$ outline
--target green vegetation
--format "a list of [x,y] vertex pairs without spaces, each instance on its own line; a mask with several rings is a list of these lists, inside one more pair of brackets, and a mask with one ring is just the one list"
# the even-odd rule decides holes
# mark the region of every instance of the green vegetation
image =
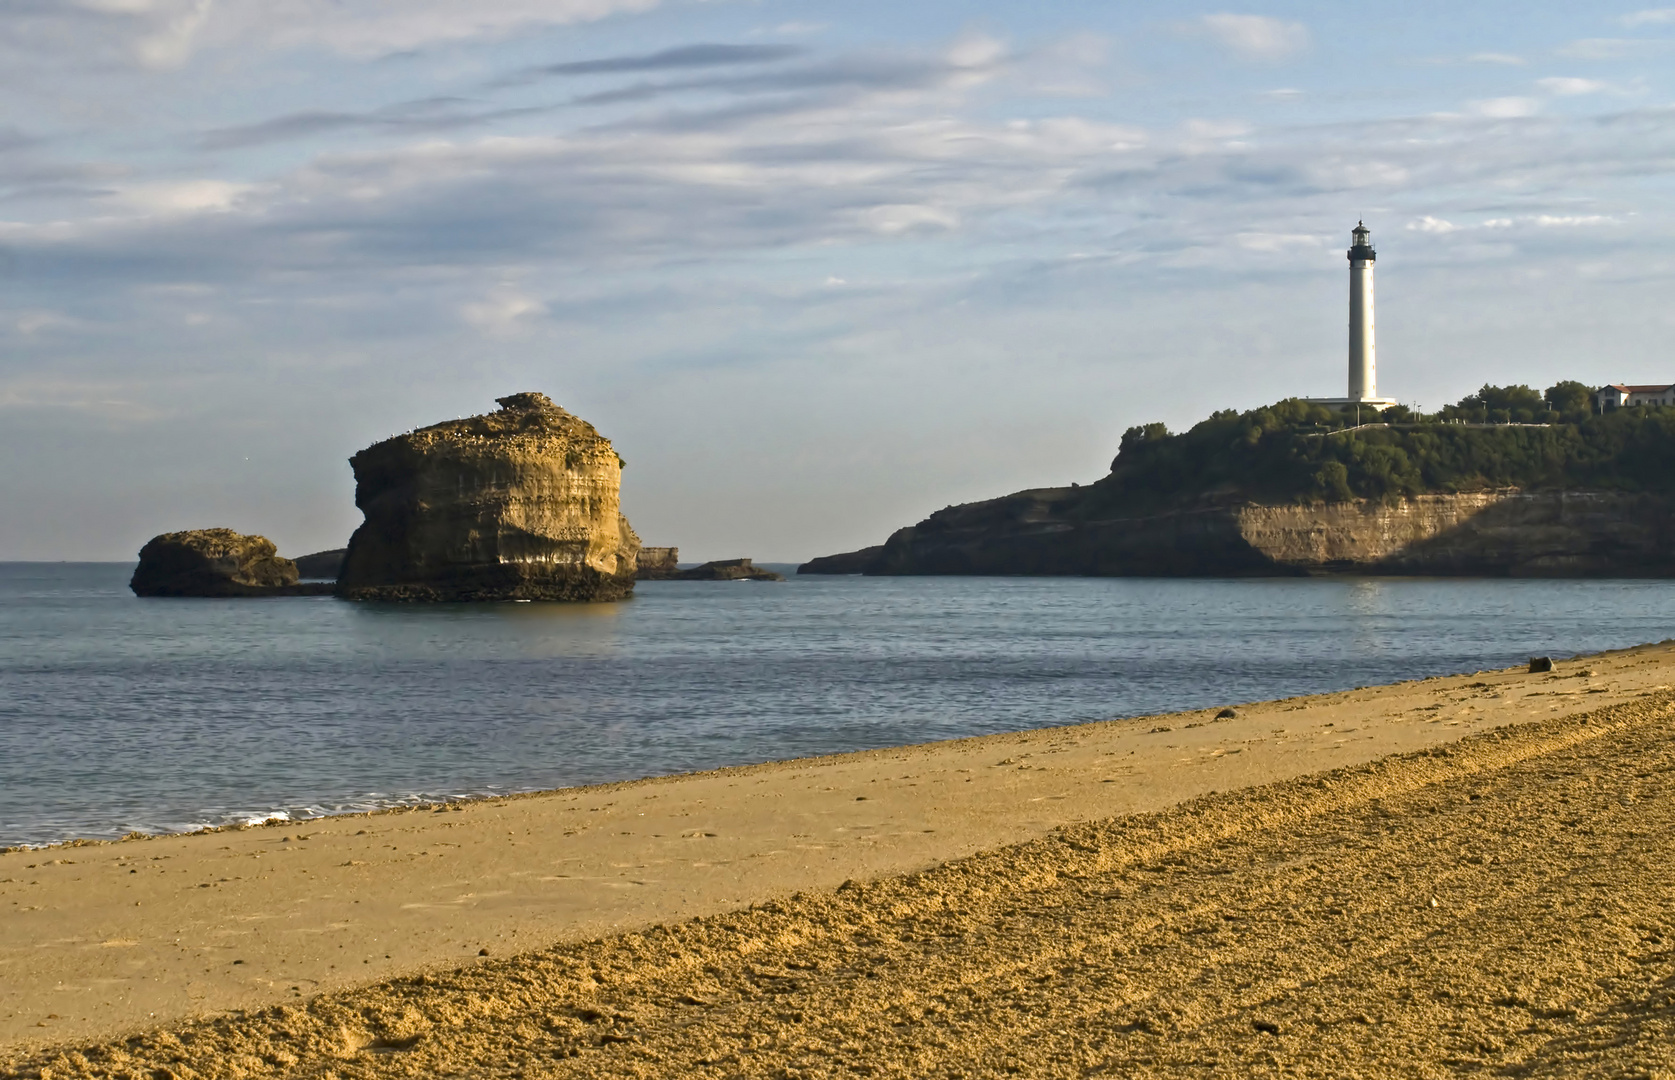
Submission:
[[1539,393],[1526,386],[1486,387],[1433,415],[1420,415],[1400,406],[1384,412],[1380,424],[1356,427],[1353,409],[1346,415],[1295,398],[1243,413],[1224,409],[1179,435],[1156,423],[1128,429],[1109,475],[1089,490],[1089,510],[1123,505],[1176,503],[1220,496],[1268,501],[1334,501],[1501,488],[1675,491],[1675,409],[1627,408],[1593,416],[1590,388],[1567,380]]

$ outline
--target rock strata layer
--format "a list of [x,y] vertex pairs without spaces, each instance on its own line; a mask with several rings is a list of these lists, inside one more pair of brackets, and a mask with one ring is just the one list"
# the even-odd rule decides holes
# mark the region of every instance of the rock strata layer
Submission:
[[641,547],[638,553],[635,576],[637,580],[661,580],[675,577],[678,573],[679,552],[677,547]]
[[239,597],[319,594],[330,589],[298,584],[298,569],[292,561],[279,556],[273,542],[262,536],[241,534],[224,527],[162,534],[149,541],[139,552],[139,563],[129,583],[133,592],[141,596],[206,597]]
[[586,601],[619,600],[632,592],[640,540],[620,511],[621,458],[595,428],[538,393],[521,393],[498,399],[500,411],[434,425],[371,446],[350,458],[357,484],[356,501],[366,518],[352,537],[338,582],[338,594],[356,600],[447,601],[530,600]]
[[1415,496],[1398,500],[1279,505],[1244,502],[1194,505],[1145,514],[1103,516],[1088,513],[1079,488],[1025,490],[999,499],[948,508],[892,535],[885,545],[814,560],[799,568],[799,573],[1145,576],[1252,576],[1333,573],[1547,577],[1675,577],[1675,500],[1654,494],[1583,491],[1524,492],[1509,490]]

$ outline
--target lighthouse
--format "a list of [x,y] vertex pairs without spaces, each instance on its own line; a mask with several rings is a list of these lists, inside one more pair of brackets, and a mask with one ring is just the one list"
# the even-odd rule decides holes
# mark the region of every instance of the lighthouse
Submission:
[[1370,232],[1362,221],[1352,232],[1352,245],[1347,253],[1350,265],[1348,373],[1348,398],[1358,401],[1376,400],[1376,358],[1374,304],[1374,272],[1376,253],[1370,242]]
[[1376,254],[1370,239],[1370,231],[1362,221],[1352,231],[1352,244],[1347,253],[1350,269],[1347,396],[1340,398],[1307,398],[1303,400],[1337,409],[1355,407],[1359,414],[1363,405],[1377,411],[1397,403],[1394,399],[1380,398],[1377,393],[1374,305],[1374,269]]

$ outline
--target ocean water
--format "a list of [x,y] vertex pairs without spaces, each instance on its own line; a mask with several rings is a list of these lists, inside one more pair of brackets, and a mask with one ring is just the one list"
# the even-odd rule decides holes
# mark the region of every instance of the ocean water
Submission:
[[137,599],[126,590],[127,564],[0,564],[0,845],[178,830],[284,814],[295,817],[441,799],[531,790],[1246,701],[1516,664],[1535,654],[1562,656],[1665,639],[1675,634],[1675,582],[1337,579],[1229,580],[956,578],[793,578],[785,584],[644,582],[631,602],[612,605],[366,605],[321,598],[246,600]]

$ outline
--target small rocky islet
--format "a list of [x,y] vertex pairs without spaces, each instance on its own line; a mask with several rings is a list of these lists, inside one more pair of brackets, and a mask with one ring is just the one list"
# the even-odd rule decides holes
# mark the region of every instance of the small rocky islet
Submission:
[[644,548],[620,507],[622,459],[597,429],[536,391],[499,398],[496,412],[435,424],[373,444],[350,458],[356,481],[356,503],[365,516],[346,548],[317,552],[294,561],[279,556],[272,540],[220,528],[160,534],[145,545],[130,586],[140,596],[250,597],[334,594],[352,600],[427,602],[522,601],[610,602],[631,596],[636,580],[784,580],[742,558],[680,570],[677,548]]
[[166,533],[153,538],[143,548],[129,586],[136,595],[152,597],[235,597],[317,595],[334,591],[329,584],[301,583],[296,563],[279,555],[273,542],[264,537],[241,534],[224,527]]

